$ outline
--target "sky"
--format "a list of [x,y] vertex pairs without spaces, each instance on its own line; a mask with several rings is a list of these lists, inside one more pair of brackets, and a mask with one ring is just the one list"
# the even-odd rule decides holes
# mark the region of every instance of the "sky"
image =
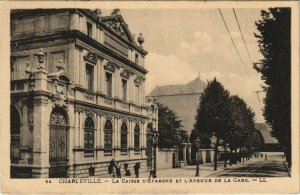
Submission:
[[[146,68],[149,72],[146,76],[146,91],[147,95],[157,85],[185,84],[199,76],[205,82],[216,77],[232,95],[238,95],[245,100],[248,105],[254,110],[257,122],[264,122],[262,115],[263,101],[264,93],[259,93],[259,99],[255,92],[260,90],[263,83],[260,78],[262,76],[254,70],[251,62],[256,62],[262,58],[258,46],[257,41],[253,33],[258,33],[255,24],[260,18],[260,9],[235,9],[236,14],[250,55],[249,57],[246,50],[232,9],[221,9],[221,10],[240,55],[243,62],[239,58],[224,24],[218,9],[141,9],[137,10],[131,9],[121,9],[121,13],[132,34],[137,34],[142,33],[145,39],[143,46],[148,52],[146,59]],[[102,13],[106,15],[112,10],[107,10]]]

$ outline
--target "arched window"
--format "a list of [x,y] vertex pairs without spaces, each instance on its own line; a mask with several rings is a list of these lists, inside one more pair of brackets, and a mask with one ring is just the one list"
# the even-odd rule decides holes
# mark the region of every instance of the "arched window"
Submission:
[[87,117],[84,124],[84,156],[87,157],[94,157],[94,141],[95,127],[93,119],[91,117]]
[[136,125],[134,129],[134,147],[135,151],[139,151],[140,149],[140,129],[138,125]]
[[11,163],[19,163],[19,159],[20,153],[19,154],[20,146],[20,127],[21,125],[20,120],[20,116],[16,108],[13,107],[11,111],[10,121],[11,127],[10,129],[11,143]]
[[123,122],[121,126],[121,153],[127,153],[127,144],[128,140],[127,136],[128,132],[127,126],[125,122]]
[[110,120],[108,120],[105,122],[104,129],[104,152],[106,153],[110,153],[111,155],[112,151],[112,134],[113,128],[112,124]]

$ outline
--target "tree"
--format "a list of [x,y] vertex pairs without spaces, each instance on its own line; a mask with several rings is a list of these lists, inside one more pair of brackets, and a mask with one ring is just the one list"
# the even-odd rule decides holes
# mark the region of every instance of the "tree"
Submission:
[[265,84],[263,88],[266,93],[266,96],[264,100],[265,105],[263,114],[266,120],[272,127],[272,135],[277,138],[280,143],[285,146],[286,158],[289,166],[291,166],[291,90],[291,8],[269,8],[268,12],[262,9],[261,14],[262,19],[255,23],[260,34],[254,34],[257,39],[258,37],[258,44],[263,57],[259,62],[254,63],[254,67],[261,75],[261,77]]
[[186,139],[185,135],[181,129],[182,125],[181,124],[181,120],[179,120],[174,111],[170,109],[166,106],[160,103],[158,103],[158,134],[159,132],[158,147],[161,148],[171,148],[175,146],[179,146],[184,139]]
[[228,108],[229,92],[224,89],[223,85],[214,78],[214,80],[208,82],[208,83],[202,94],[200,99],[200,103],[197,109],[196,120],[194,127],[195,131],[193,134],[193,138],[191,140],[192,144],[195,138],[194,135],[200,135],[201,142],[206,142],[207,137],[211,137],[214,133],[217,139],[215,146],[214,170],[217,170],[217,156],[219,143],[220,139],[224,138],[228,129],[228,119],[229,121],[228,112]]

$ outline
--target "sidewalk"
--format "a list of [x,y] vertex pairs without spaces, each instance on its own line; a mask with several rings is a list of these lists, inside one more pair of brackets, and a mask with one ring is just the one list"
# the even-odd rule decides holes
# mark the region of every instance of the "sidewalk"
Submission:
[[[195,177],[196,171],[196,166],[194,165],[192,166],[185,166],[180,168],[168,169],[158,170],[157,173],[157,178],[186,178]],[[224,161],[220,161],[222,162],[218,162],[218,166],[217,171],[214,171],[214,164],[212,163],[201,164],[199,165],[200,171],[200,176],[198,177],[207,177],[209,176],[225,170],[224,165]],[[230,167],[228,162],[227,167],[227,168],[231,168],[233,167],[240,166],[251,161],[252,162],[254,162],[256,160],[255,158],[241,163],[235,164],[234,164],[231,166]],[[147,173],[140,173],[140,178],[148,178],[149,176],[149,172],[145,172]]]

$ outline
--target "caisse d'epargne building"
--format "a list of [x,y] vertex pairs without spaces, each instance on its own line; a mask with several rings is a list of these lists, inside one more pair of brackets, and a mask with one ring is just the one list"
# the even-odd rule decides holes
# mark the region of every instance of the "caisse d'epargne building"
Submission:
[[108,177],[108,164],[113,159],[118,163],[123,174],[128,168],[133,175],[133,167],[137,161],[141,163],[141,172],[152,166],[151,130],[157,127],[157,108],[153,100],[145,100],[145,57],[147,53],[142,46],[145,38],[140,34],[135,41],[135,36],[131,34],[119,10],[115,9],[110,16],[101,16],[101,10],[77,9],[36,9],[32,10],[11,10],[11,112],[10,143],[11,177],[38,177],[88,177],[93,176]]

